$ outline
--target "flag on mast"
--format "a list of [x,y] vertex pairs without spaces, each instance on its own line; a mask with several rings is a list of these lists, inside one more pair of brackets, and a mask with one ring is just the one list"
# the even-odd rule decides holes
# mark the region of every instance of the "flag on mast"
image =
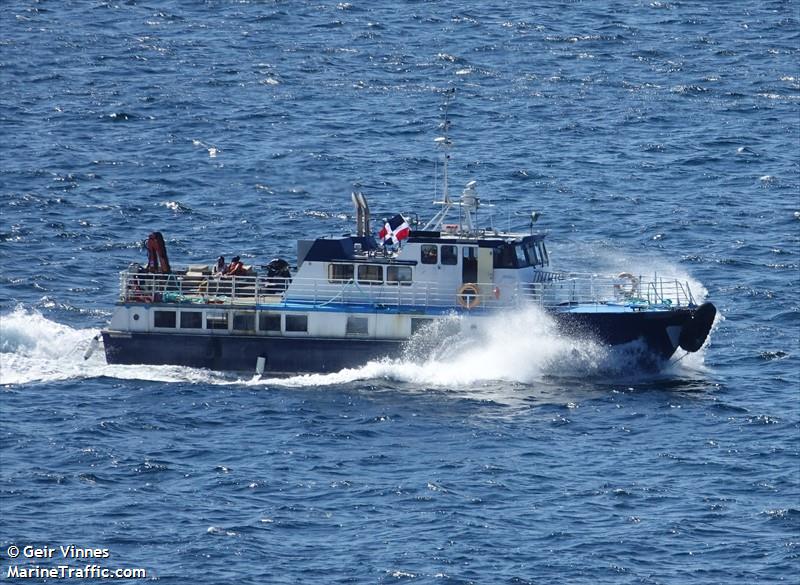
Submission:
[[398,245],[401,241],[409,236],[410,232],[410,226],[401,214],[397,214],[385,222],[379,233],[379,237],[384,245],[391,244]]

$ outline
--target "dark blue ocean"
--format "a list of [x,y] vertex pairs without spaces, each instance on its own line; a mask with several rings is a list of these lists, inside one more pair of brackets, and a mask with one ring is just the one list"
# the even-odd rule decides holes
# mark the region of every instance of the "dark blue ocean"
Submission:
[[[4,1],[0,11],[0,570],[9,582],[44,582],[7,577],[12,567],[84,566],[92,559],[30,558],[24,546],[108,548],[102,567],[146,568],[148,578],[162,583],[711,584],[799,583],[800,557],[800,5],[796,1],[464,2],[146,1]],[[295,238],[347,232],[354,224],[349,192],[363,190],[377,218],[403,210],[428,218],[442,178],[435,145],[446,90],[453,88],[451,190],[475,178],[490,222],[521,226],[536,209],[557,268],[677,275],[721,311],[706,348],[655,373],[594,358],[585,341],[563,337],[532,314],[501,323],[478,345],[432,339],[434,350],[332,374],[260,379],[179,367],[107,366],[101,352],[82,360],[90,339],[107,323],[118,296],[118,271],[147,258],[142,243],[152,230],[164,232],[173,266],[237,255],[257,265],[281,256],[295,262]]]

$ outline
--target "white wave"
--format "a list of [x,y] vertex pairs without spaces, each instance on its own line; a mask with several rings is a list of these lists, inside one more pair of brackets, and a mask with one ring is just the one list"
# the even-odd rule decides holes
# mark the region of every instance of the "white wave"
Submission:
[[164,382],[176,382],[230,384],[239,383],[222,374],[209,371],[178,366],[107,365],[101,347],[86,361],[83,356],[93,337],[100,332],[95,329],[78,329],[47,319],[38,311],[20,306],[8,314],[0,316],[0,385],[16,385],[37,382],[106,377]]
[[402,358],[373,361],[359,368],[346,369],[331,374],[310,374],[281,378],[252,379],[249,383],[291,387],[328,386],[366,380],[383,379],[410,384],[415,386],[444,388],[465,387],[499,381],[523,383],[532,383],[546,376],[562,374],[577,375],[598,371],[608,365],[608,352],[606,348],[590,340],[574,338],[558,333],[553,319],[537,308],[531,307],[523,312],[496,316],[479,326],[467,318],[454,317],[434,323],[417,333],[408,344]]
[[[533,384],[548,377],[592,377],[616,379],[641,377],[643,363],[648,363],[647,349],[636,343],[612,349],[585,338],[572,337],[559,332],[552,318],[539,309],[531,306],[527,311],[494,317],[478,329],[454,334],[453,327],[456,317],[440,322],[414,336],[408,345],[403,358],[373,361],[359,368],[345,369],[331,374],[308,374],[282,378],[254,378],[248,384],[293,387],[331,386],[361,381],[383,379],[423,387],[453,388],[476,387],[491,382],[502,381],[525,384]],[[633,259],[593,247],[590,255],[601,269],[629,272],[646,277],[654,275],[688,284],[697,304],[703,303],[709,293],[704,285],[684,270],[660,258],[641,258]],[[660,375],[683,377],[705,376],[710,372],[705,364],[706,344],[700,351],[686,355],[680,348],[674,357],[661,368]],[[718,311],[709,339],[725,319]],[[457,324],[470,326],[466,320]]]

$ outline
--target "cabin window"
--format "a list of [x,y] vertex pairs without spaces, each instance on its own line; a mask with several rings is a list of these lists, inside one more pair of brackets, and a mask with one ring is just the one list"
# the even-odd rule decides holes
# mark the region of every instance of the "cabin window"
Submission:
[[287,332],[308,332],[308,319],[307,315],[285,315],[285,327]]
[[218,312],[208,312],[206,315],[206,329],[227,330],[228,328],[228,313],[224,311]]
[[540,262],[536,252],[535,242],[527,242],[524,246],[526,256],[529,266],[536,266],[540,264]]
[[493,257],[493,268],[516,268],[513,246],[508,244],[503,244],[495,249]]
[[352,282],[354,278],[354,266],[351,264],[330,264],[328,267],[328,280],[333,283],[348,282]]
[[436,245],[421,245],[421,264],[438,264],[438,249]]
[[248,313],[234,313],[233,320],[232,329],[236,331],[255,331],[255,313],[250,312]]
[[176,311],[160,311],[156,310],[158,311],[154,311],[154,327],[159,328],[176,328]]
[[387,266],[387,275],[386,280],[388,285],[398,285],[410,286],[412,283],[412,270],[410,266]]
[[198,311],[180,311],[180,327],[186,329],[202,329],[202,312]]
[[379,284],[383,284],[383,267],[376,265],[358,265],[358,281],[362,283],[375,285]]
[[281,314],[260,313],[259,318],[259,331],[270,333],[279,333],[281,330]]
[[514,248],[516,256],[517,262],[517,267],[522,268],[528,266],[527,258],[526,258],[524,250],[522,245],[515,245]]
[[549,265],[549,256],[547,251],[546,246],[544,241],[541,241],[537,243],[540,248],[540,254],[543,260],[543,265]]
[[458,261],[458,255],[457,246],[451,245],[441,245],[441,265],[457,265]]
[[346,331],[347,335],[368,335],[369,331],[368,324],[368,320],[366,317],[348,316],[347,320]]

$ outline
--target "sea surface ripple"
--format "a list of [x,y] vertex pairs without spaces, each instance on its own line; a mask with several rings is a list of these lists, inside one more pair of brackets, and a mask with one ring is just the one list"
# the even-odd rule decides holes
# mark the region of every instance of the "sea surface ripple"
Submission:
[[[54,561],[10,557],[9,546],[108,547],[103,566],[147,568],[149,578],[165,583],[606,583],[667,584],[796,583],[800,567],[800,13],[796,0],[681,2],[371,2],[7,0],[0,11],[0,553],[3,579],[11,566],[53,566]],[[455,192],[473,178],[487,210],[482,220],[500,227],[525,225],[531,209],[540,211],[554,261],[566,269],[676,274],[717,305],[721,314],[706,348],[653,375],[610,360],[589,343],[562,338],[533,313],[496,326],[479,346],[433,340],[414,354],[332,374],[259,379],[178,367],[108,366],[100,355],[81,359],[91,337],[106,324],[117,296],[118,271],[145,257],[142,241],[153,229],[164,232],[173,264],[204,263],[239,253],[252,264],[295,255],[294,238],[343,233],[353,224],[349,193],[360,188],[378,217],[404,210],[427,218],[442,175],[435,146],[445,90],[453,88],[450,180]]]

